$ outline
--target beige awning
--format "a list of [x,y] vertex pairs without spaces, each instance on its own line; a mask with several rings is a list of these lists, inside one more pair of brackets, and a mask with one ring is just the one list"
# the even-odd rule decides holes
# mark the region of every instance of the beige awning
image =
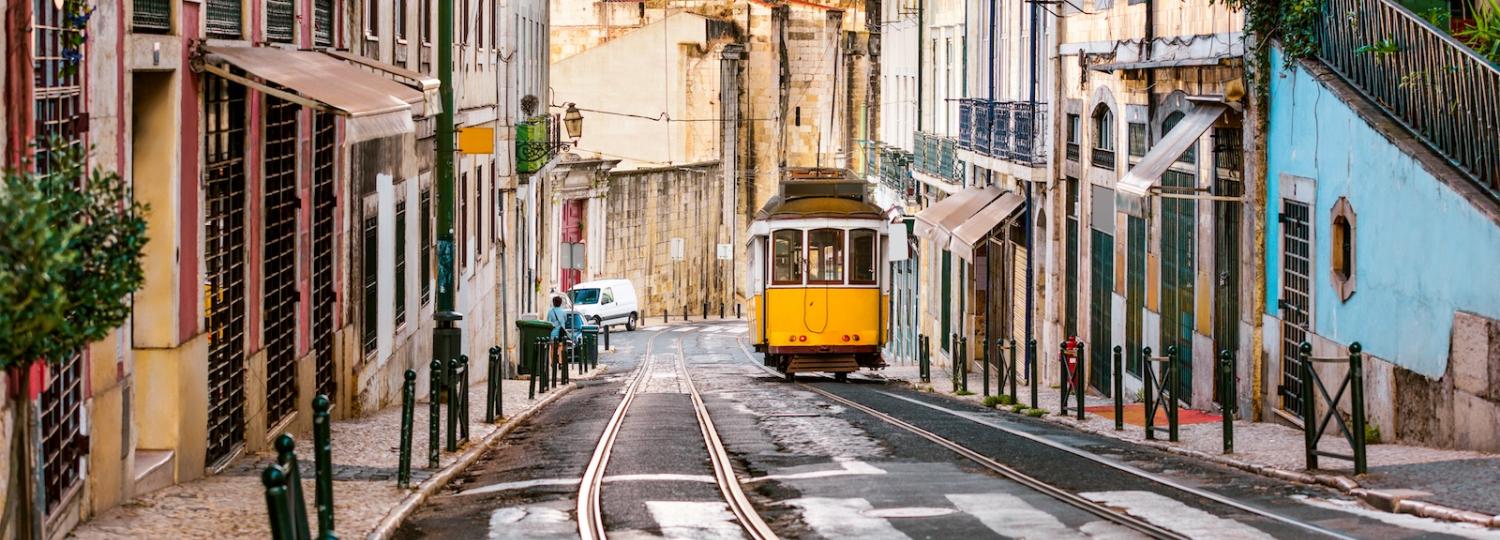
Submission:
[[939,248],[946,248],[952,231],[1003,193],[999,188],[991,186],[980,188],[968,188],[956,194],[951,195],[916,214],[915,232],[920,236],[927,237]]
[[412,104],[414,117],[428,117],[437,115],[441,111],[440,88],[441,84],[438,78],[394,65],[380,62],[344,51],[322,50],[323,53],[381,76],[388,78],[422,93],[423,100]]
[[1192,110],[1145,155],[1141,160],[1117,185],[1117,195],[1122,209],[1136,208],[1140,206],[1140,200],[1147,196],[1165,171],[1207,131],[1227,109],[1225,105],[1217,103],[1197,103]]
[[[414,124],[411,118],[412,103],[424,101],[422,93],[394,81],[349,65],[339,60],[317,52],[289,50],[271,47],[242,47],[206,46],[205,70],[259,91],[312,108],[332,112],[346,117],[345,128],[346,144],[415,132]],[[267,85],[236,73],[220,64],[227,64],[265,81]]]
[[962,259],[972,263],[974,248],[998,225],[1007,221],[1014,216],[1024,207],[1025,197],[1017,193],[1008,191],[982,209],[953,231],[951,240],[948,247],[951,251]]

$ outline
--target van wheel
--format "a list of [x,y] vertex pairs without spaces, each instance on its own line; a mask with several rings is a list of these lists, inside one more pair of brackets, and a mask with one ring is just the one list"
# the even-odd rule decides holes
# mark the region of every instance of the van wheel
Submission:
[[848,373],[844,372],[836,372],[835,375],[835,381],[840,383],[847,382],[848,377]]
[[637,327],[637,313],[630,313],[627,319],[626,326],[626,331],[635,331]]

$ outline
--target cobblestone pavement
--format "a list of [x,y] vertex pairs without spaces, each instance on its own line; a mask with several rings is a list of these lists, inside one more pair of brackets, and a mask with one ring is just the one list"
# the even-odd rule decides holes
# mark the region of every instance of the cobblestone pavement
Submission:
[[[107,511],[80,525],[70,536],[82,539],[147,538],[270,538],[260,473],[275,457],[273,452],[242,456],[218,475],[154,491]],[[388,512],[402,502],[412,490],[396,488],[401,408],[398,404],[366,417],[333,422],[332,428],[334,471],[335,528],[341,538],[363,538]],[[440,470],[452,466],[462,452],[442,452],[439,469],[427,469],[426,399],[419,399],[413,436],[412,486],[416,486]],[[503,426],[483,423],[485,383],[481,382],[470,388],[470,440],[477,443]],[[504,411],[510,418],[530,408],[546,396],[538,395],[536,400],[527,400],[527,380],[506,380],[503,385]],[[297,450],[310,517],[315,522],[312,446],[310,437],[299,437]],[[597,372],[574,378],[596,377]]]
[[[1400,493],[1407,498],[1500,517],[1500,490],[1493,489],[1500,481],[1500,455],[1397,444],[1379,444],[1366,447],[1369,473],[1355,478],[1362,487]],[[1234,421],[1235,453],[1225,457],[1245,463],[1290,471],[1305,472],[1304,435],[1300,430],[1279,423]],[[1126,440],[1144,441],[1144,430],[1139,426],[1126,425],[1124,431],[1114,431],[1113,419],[1091,414],[1082,421],[1056,415],[1060,397],[1058,391],[1045,385],[1039,386],[1038,401],[1048,411],[1047,420]],[[1213,455],[1222,453],[1222,427],[1219,421],[1201,424],[1181,425],[1179,443],[1158,442]],[[920,383],[916,364],[890,366],[878,374],[888,379],[906,381],[918,387],[930,387],[932,391],[952,395],[953,385],[946,367],[933,366],[931,383]],[[1353,476],[1352,464],[1346,461],[1322,458],[1319,472]],[[1341,437],[1330,433],[1320,444],[1321,450],[1349,454],[1351,449]],[[980,375],[971,374],[968,389],[975,395],[954,398],[982,401]],[[1088,406],[1114,404],[1111,398],[1090,394],[1085,397]],[[1029,389],[1023,382],[1017,388],[1021,402],[1030,404]]]

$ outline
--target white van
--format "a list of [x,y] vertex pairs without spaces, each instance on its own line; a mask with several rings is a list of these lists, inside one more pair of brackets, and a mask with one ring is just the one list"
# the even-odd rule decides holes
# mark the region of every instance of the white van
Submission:
[[574,285],[569,292],[574,310],[581,314],[587,323],[599,325],[611,324],[624,324],[627,330],[634,331],[640,318],[637,296],[630,280],[616,279],[585,282]]

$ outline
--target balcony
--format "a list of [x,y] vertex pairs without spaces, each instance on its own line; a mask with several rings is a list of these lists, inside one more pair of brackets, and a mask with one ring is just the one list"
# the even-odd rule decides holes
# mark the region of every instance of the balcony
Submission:
[[975,100],[966,98],[959,100],[959,133],[957,145],[959,148],[970,149],[973,142],[972,132],[973,126],[973,105]]
[[167,0],[133,0],[132,28],[133,32],[148,33],[166,33],[171,31],[171,3]]
[[[1434,150],[1445,157],[1491,196],[1500,199],[1500,157],[1494,149],[1500,148],[1500,99],[1500,68],[1409,9],[1389,0],[1329,0],[1321,18],[1319,59]],[[1392,43],[1391,50],[1374,52],[1360,48],[1375,43]]]
[[957,182],[961,177],[957,156],[958,139],[924,132],[915,133],[914,169],[930,176],[938,177],[950,181]]
[[[966,136],[972,143],[958,146],[978,154],[1030,166],[1045,163],[1047,145],[1045,140],[1046,110],[1044,104],[1033,104],[1026,102],[993,101],[981,99],[972,99],[960,104],[960,114],[961,142]],[[963,121],[967,116],[970,120],[967,124]]]
[[905,151],[898,147],[876,143],[870,153],[872,165],[870,174],[877,176],[882,184],[905,197],[914,196],[914,184],[909,169],[913,160],[913,154]]
[[539,116],[516,124],[516,171],[520,173],[533,173],[545,166],[561,147],[557,115]]
[[1109,150],[1097,148],[1091,149],[1091,162],[1093,166],[1110,170],[1115,170],[1116,164],[1116,158],[1114,150]]

